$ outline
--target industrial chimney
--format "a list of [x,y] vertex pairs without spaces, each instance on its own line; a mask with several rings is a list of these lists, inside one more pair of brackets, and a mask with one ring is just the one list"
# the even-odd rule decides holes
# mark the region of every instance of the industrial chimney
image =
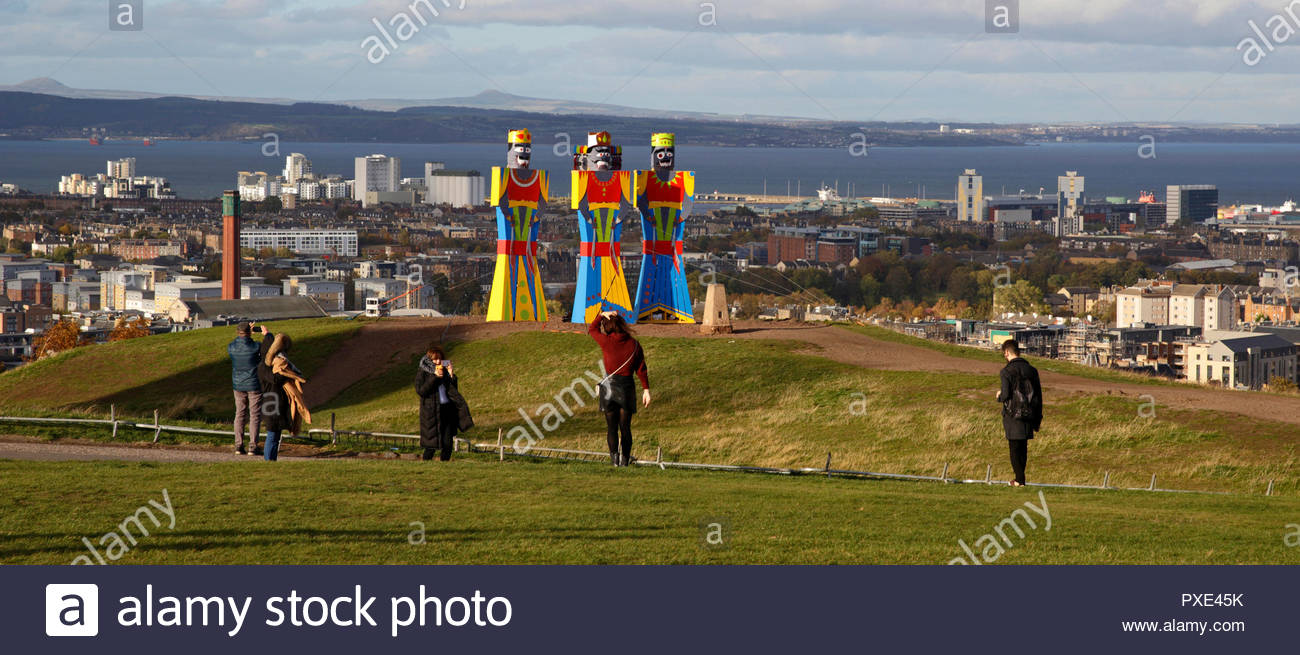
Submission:
[[238,300],[242,297],[241,280],[240,211],[240,197],[238,191],[225,191],[222,198],[223,220],[222,278],[222,300]]

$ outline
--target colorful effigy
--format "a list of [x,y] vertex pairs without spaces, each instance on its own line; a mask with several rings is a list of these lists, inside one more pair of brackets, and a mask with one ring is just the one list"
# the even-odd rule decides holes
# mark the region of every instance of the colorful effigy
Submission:
[[609,132],[589,133],[587,146],[577,148],[572,176],[572,206],[577,213],[581,241],[578,265],[578,278],[571,321],[590,324],[600,312],[616,311],[632,324],[636,319],[620,259],[623,214],[633,206],[633,178],[630,171],[621,171],[621,151],[613,145]]
[[686,220],[690,215],[694,198],[695,172],[675,171],[675,135],[663,133],[652,136],[652,170],[636,172],[636,204],[642,216],[643,256],[634,309],[638,322],[692,324],[696,322],[687,282],[683,254],[683,240]]
[[532,137],[527,129],[509,132],[507,166],[504,170],[499,167],[493,167],[490,202],[496,209],[498,235],[497,257],[486,320],[490,322],[547,321],[547,312],[537,258],[538,248],[537,241],[541,215],[548,197],[548,175],[543,171],[530,170]]

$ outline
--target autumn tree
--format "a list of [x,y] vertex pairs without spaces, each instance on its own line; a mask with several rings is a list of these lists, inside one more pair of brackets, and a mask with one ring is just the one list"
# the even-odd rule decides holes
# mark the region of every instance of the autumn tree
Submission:
[[109,342],[114,342],[150,336],[150,322],[142,317],[138,319],[128,320],[121,318],[117,319],[115,326],[108,339]]
[[92,341],[88,338],[81,334],[80,327],[76,322],[69,320],[62,320],[47,329],[34,339],[32,348],[33,354],[27,361],[36,361],[67,351],[87,345]]

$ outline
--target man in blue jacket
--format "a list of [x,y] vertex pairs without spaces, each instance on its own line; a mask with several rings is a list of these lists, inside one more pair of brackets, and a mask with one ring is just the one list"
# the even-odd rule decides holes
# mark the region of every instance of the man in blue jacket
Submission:
[[[232,379],[236,413],[234,421],[235,443],[235,453],[243,455],[259,455],[257,446],[261,425],[261,407],[262,395],[260,382],[258,376],[258,365],[265,353],[266,344],[269,340],[269,332],[266,327],[260,327],[264,338],[262,345],[250,338],[254,325],[248,322],[240,322],[237,327],[237,337],[228,347],[228,352],[232,365]],[[244,433],[246,422],[251,429],[250,448],[246,449],[244,445]]]

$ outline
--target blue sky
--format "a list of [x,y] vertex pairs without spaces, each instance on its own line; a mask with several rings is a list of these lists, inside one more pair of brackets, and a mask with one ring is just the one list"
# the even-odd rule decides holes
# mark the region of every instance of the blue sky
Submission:
[[[463,0],[431,0],[438,17],[421,8],[427,23],[377,64],[367,61],[363,41],[377,33],[372,18],[390,26],[399,14],[412,14],[411,1],[343,0],[144,0],[144,31],[108,31],[108,0],[0,0],[0,84],[48,76],[71,86],[206,95],[324,100],[465,96],[491,88],[519,95],[731,114],[750,113],[850,120],[927,118],[974,121],[1129,121],[1300,122],[1300,33],[1300,0],[1021,0],[1019,34],[985,33],[985,0],[722,0],[711,3],[673,0]],[[1269,35],[1262,61],[1248,66],[1238,44],[1257,37],[1249,20]]]

